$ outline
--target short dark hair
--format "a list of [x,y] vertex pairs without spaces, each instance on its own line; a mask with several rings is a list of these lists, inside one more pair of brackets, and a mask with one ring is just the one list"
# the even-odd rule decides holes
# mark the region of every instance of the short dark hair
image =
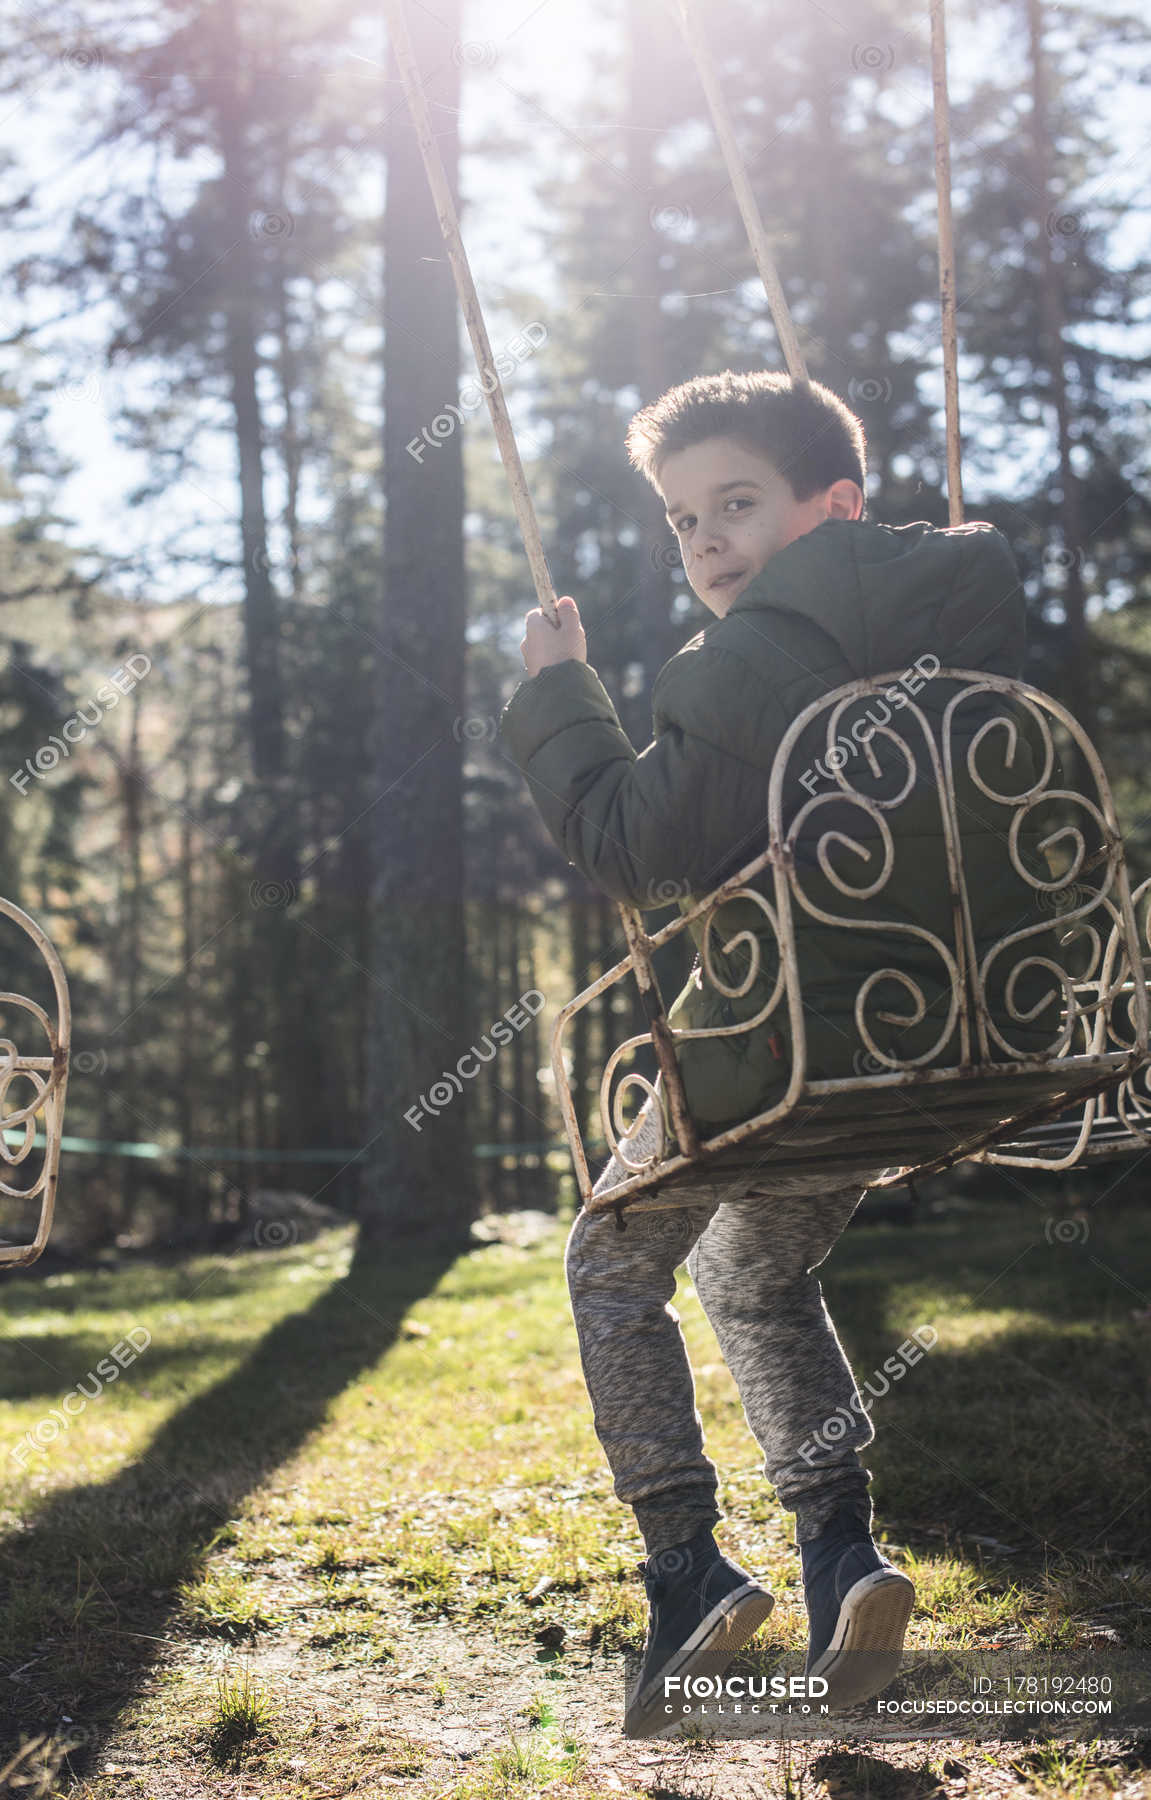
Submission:
[[715,436],[731,437],[770,459],[787,481],[797,502],[803,502],[843,478],[854,480],[866,496],[866,440],[861,422],[831,390],[817,382],[796,385],[787,374],[767,371],[738,372],[726,370],[718,374],[698,376],[671,389],[632,416],[624,443],[633,466],[656,486],[661,465],[668,456]]

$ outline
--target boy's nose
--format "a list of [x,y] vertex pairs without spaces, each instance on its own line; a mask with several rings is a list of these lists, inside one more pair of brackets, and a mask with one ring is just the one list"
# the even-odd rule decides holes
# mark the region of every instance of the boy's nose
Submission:
[[718,561],[725,549],[726,542],[722,526],[707,528],[701,525],[697,528],[692,546],[693,555],[697,563],[703,563],[708,557],[710,551],[710,561]]

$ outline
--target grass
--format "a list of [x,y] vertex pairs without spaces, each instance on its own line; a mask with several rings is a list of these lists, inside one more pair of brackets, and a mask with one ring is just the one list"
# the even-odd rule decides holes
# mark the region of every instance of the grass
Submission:
[[[589,1800],[667,1790],[670,1768],[601,1763],[619,1720],[624,1655],[641,1647],[646,1617],[633,1518],[616,1500],[592,1428],[562,1273],[562,1233],[527,1251],[496,1243],[450,1263],[353,1259],[349,1234],[336,1232],[308,1246],[10,1281],[8,1334],[0,1361],[0,1689],[18,1702],[0,1735],[0,1766],[36,1733],[80,1732],[81,1749],[59,1758],[61,1793],[153,1800],[148,1780],[102,1774],[105,1743],[137,1745],[143,1768],[164,1766],[164,1799],[202,1792],[203,1764],[243,1771],[246,1796],[340,1793],[352,1767],[388,1772],[419,1800],[485,1800],[543,1792]],[[1148,1383],[1151,1378],[1151,1222],[1134,1211],[1095,1216],[1085,1243],[1052,1242],[1040,1210],[1025,1201],[958,1212],[917,1229],[853,1228],[820,1275],[861,1383],[922,1323],[938,1343],[875,1403],[876,1441],[866,1454],[888,1551],[916,1580],[915,1646],[1061,1643],[1113,1630],[1125,1646],[1148,1645],[1151,1614]],[[805,1622],[789,1519],[774,1505],[732,1381],[682,1269],[676,1301],[692,1358],[709,1453],[721,1469],[722,1544],[772,1585],[778,1604],[747,1653],[748,1667],[772,1672],[803,1653]],[[964,1751],[970,1793],[1151,1794],[1145,1773],[1104,1749],[1051,1745],[1036,1753]],[[857,1758],[764,1744],[774,1794],[890,1793],[902,1800],[949,1790],[917,1753]],[[19,1460],[10,1453],[127,1330],[143,1325],[149,1347],[47,1447]],[[731,1748],[696,1734],[674,1779],[719,1781]],[[444,1764],[442,1732],[490,1715],[465,1763]],[[589,1725],[595,1703],[616,1726]]]
[[560,1730],[548,1716],[524,1737],[509,1731],[506,1740],[485,1757],[476,1771],[453,1790],[453,1800],[495,1800],[509,1794],[522,1795],[578,1782],[590,1762],[588,1749],[576,1736]]
[[229,1639],[253,1638],[259,1631],[272,1628],[282,1616],[256,1592],[246,1569],[211,1569],[198,1580],[181,1583],[177,1591],[187,1618],[193,1628]]
[[219,1766],[238,1769],[246,1753],[257,1742],[271,1735],[270,1729],[275,1710],[270,1693],[262,1684],[252,1678],[251,1671],[245,1668],[234,1674],[222,1673],[217,1679],[215,1706],[207,1728],[207,1748],[212,1761]]

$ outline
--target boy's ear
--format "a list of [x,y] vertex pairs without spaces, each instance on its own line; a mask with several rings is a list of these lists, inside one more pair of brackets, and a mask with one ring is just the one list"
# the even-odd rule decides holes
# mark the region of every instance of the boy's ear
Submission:
[[857,519],[863,516],[865,502],[863,493],[858,484],[849,478],[842,478],[831,485],[827,490],[827,516],[848,519]]

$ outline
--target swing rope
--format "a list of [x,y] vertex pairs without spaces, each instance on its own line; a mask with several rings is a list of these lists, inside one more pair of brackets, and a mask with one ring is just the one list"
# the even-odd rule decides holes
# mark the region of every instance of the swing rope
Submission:
[[427,102],[418,73],[402,0],[388,0],[387,8],[392,46],[426,171],[493,426],[509,485],[521,538],[527,555],[539,606],[551,624],[560,628],[555,593],[537,520],[460,229],[457,211],[433,132]]
[[937,197],[939,280],[946,418],[947,476],[950,527],[960,526],[964,519],[958,379],[955,252],[953,235],[950,156],[950,117],[947,78],[944,0],[931,0],[931,48],[934,125],[934,153]]
[[[934,150],[938,220],[938,256],[945,402],[949,523],[952,527],[963,524],[960,421],[958,392],[955,255],[953,234],[950,162],[950,119],[947,81],[944,0],[931,0],[931,55],[933,88]],[[789,373],[796,385],[807,385],[809,378],[792,316],[769,247],[765,227],[739,151],[730,114],[716,71],[712,54],[690,0],[676,0],[687,47],[697,67],[732,186]]]
[[764,224],[736,140],[733,125],[708,43],[688,0],[678,0],[680,19],[689,50],[699,72],[729,176],[789,374],[796,386],[808,386],[809,377],[796,329],[770,249]]

